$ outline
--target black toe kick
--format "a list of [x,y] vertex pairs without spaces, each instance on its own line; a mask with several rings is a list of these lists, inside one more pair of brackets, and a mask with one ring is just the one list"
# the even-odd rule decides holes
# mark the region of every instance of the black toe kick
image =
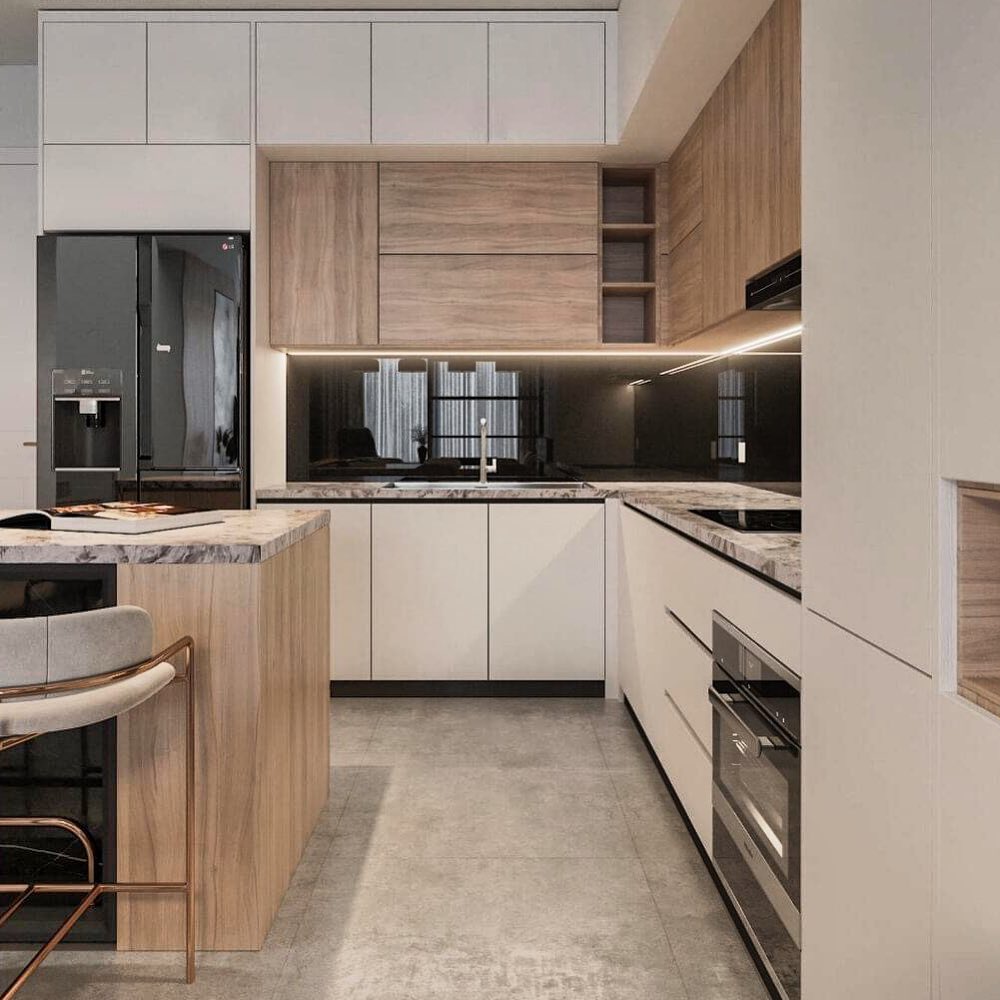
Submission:
[[437,698],[441,697],[556,698],[604,698],[606,683],[602,680],[347,680],[330,682],[331,698],[398,697]]

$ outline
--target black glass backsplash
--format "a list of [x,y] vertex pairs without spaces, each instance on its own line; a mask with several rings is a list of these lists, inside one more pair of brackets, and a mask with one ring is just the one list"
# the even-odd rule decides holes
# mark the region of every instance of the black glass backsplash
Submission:
[[289,481],[476,477],[478,470],[480,417],[488,420],[488,456],[496,462],[496,476],[510,478],[614,480],[718,480],[797,483],[801,476],[800,355],[797,340],[777,353],[756,353],[721,359],[677,374],[660,376],[664,369],[685,363],[684,357],[636,358],[402,358],[288,357],[287,477]]

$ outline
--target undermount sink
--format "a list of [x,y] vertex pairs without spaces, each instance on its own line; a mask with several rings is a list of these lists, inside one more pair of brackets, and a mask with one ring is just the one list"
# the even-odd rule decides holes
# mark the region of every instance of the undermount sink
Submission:
[[401,480],[391,484],[390,488],[405,490],[495,490],[549,489],[553,488],[564,489],[585,489],[587,484],[575,481],[555,482],[495,480],[483,484],[473,480]]

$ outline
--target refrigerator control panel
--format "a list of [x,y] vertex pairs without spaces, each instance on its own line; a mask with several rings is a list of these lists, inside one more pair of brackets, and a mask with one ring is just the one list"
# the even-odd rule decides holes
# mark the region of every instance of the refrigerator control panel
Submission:
[[123,384],[123,372],[119,369],[97,368],[83,368],[79,369],[55,369],[52,373],[52,392],[54,397],[77,396],[116,397],[121,395]]

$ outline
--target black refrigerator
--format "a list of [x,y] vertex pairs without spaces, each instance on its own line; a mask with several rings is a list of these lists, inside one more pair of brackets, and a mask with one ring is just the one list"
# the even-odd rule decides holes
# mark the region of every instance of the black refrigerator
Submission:
[[249,506],[248,387],[249,350],[248,241],[246,234],[155,234],[41,236],[38,240],[38,334],[37,493],[39,506],[98,501],[155,501],[201,508],[245,508]]

